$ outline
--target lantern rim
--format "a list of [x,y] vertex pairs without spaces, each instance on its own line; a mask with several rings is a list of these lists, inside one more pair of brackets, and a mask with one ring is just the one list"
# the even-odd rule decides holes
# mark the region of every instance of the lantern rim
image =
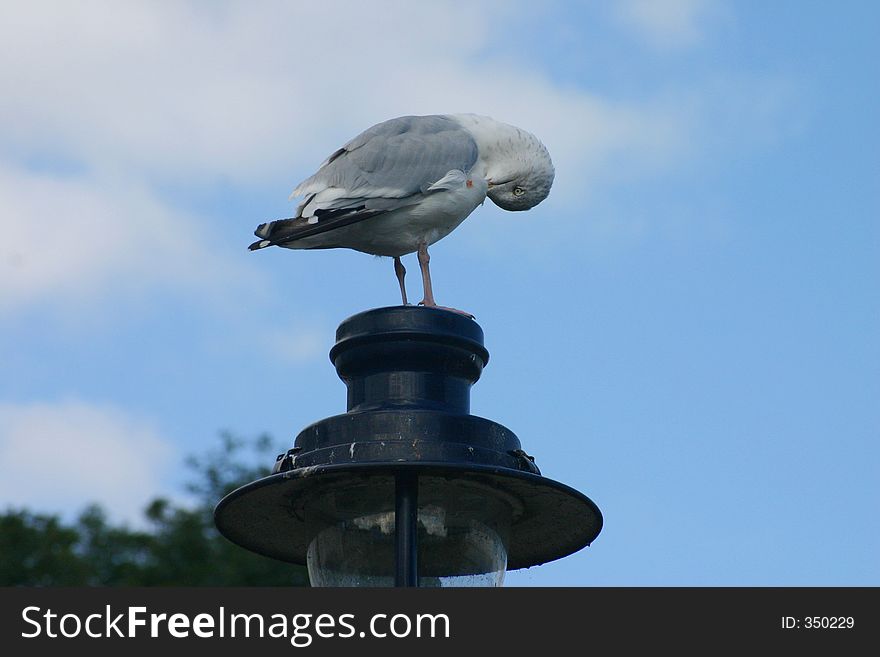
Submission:
[[305,564],[308,546],[317,532],[335,522],[331,517],[319,522],[297,513],[297,502],[366,477],[393,487],[393,478],[397,473],[412,472],[435,486],[446,486],[452,495],[458,485],[478,485],[488,494],[512,502],[514,512],[507,549],[509,571],[534,566],[564,557],[590,545],[602,529],[603,517],[597,505],[584,494],[565,484],[531,472],[478,464],[418,461],[408,462],[327,464],[293,469],[256,480],[229,493],[217,505],[214,512],[215,525],[227,539],[251,551],[286,562]]

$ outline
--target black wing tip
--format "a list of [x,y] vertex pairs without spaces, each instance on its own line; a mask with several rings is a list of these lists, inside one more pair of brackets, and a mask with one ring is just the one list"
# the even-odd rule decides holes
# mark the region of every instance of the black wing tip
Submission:
[[258,250],[274,245],[274,242],[267,240],[259,240],[249,245],[248,250],[250,251],[254,251]]
[[278,223],[290,221],[293,219],[280,219],[259,224],[253,234],[261,239],[249,245],[248,250],[253,251],[259,250],[278,243],[271,239],[271,234]]
[[264,239],[268,237],[271,230],[271,225],[275,223],[273,220],[272,222],[268,222],[262,223],[254,230],[254,235]]

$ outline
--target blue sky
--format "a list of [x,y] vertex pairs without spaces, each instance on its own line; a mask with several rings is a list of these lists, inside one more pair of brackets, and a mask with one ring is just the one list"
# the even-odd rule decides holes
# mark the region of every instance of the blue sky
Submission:
[[559,561],[508,575],[507,585],[880,585],[880,284],[880,180],[876,27],[880,13],[874,2],[717,2],[713,1],[338,3],[5,3],[0,13],[0,504],[72,515],[90,501],[102,502],[116,519],[135,522],[144,503],[157,493],[183,498],[184,457],[213,448],[220,429],[251,437],[265,430],[286,444],[308,423],[344,410],[344,389],[326,358],[337,323],[356,312],[398,302],[391,262],[348,251],[247,253],[254,226],[292,211],[287,195],[330,152],[370,124],[404,114],[475,112],[521,126],[545,141],[558,172],[550,198],[529,212],[509,214],[487,203],[431,252],[437,302],[473,311],[485,332],[492,360],[473,392],[472,411],[514,429],[545,474],[588,493],[605,514],[605,528],[591,548]]

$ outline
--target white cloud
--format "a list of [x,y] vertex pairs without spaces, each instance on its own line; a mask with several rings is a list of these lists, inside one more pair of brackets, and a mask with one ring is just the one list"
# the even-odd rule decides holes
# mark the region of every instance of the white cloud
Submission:
[[[234,261],[207,244],[206,221],[161,202],[156,185],[172,181],[178,188],[221,181],[235,189],[277,187],[279,200],[336,146],[375,122],[405,113],[472,112],[487,114],[532,131],[547,144],[558,170],[550,205],[582,212],[592,192],[605,184],[675,167],[718,130],[717,104],[704,102],[699,85],[678,91],[658,88],[654,98],[615,100],[552,81],[539,67],[490,55],[499,39],[521,38],[523,27],[504,18],[516,13],[512,3],[459,1],[358,3],[322,2],[180,2],[4,3],[0,8],[0,152],[7,162],[67,160],[88,172],[78,178],[35,174],[12,165],[0,170],[0,230],[0,310],[37,301],[52,303],[110,287],[172,285],[190,292],[212,287],[206,284],[232,270]],[[618,19],[654,44],[666,47],[692,45],[700,40],[717,4],[707,0],[633,0],[620,4]],[[252,219],[224,243],[241,249],[259,217]]]
[[161,478],[174,450],[150,423],[114,408],[74,401],[55,403],[38,402],[23,404],[0,403],[0,498],[5,505],[49,512],[76,513],[89,503],[98,502],[117,520],[138,521],[146,503],[161,490]]
[[620,0],[613,5],[616,16],[621,23],[634,31],[651,46],[671,50],[688,48],[699,44],[704,38],[706,20],[718,12],[717,3],[712,0]]
[[[215,3],[95,2],[84,5],[34,2],[0,8],[0,89],[0,122],[15,127],[2,137],[10,149],[31,150],[36,146],[95,164],[136,166],[156,177],[223,175],[252,182],[279,173],[279,166],[306,149],[332,150],[323,134],[354,113],[370,114],[377,100],[390,95],[399,99],[433,74],[432,66],[447,58],[458,63],[487,38],[487,25],[481,21],[456,21],[463,3],[322,3]],[[407,25],[431,26],[427,31],[399,29]]]
[[244,266],[232,261],[216,236],[200,219],[168,207],[145,187],[126,179],[37,173],[0,165],[0,287],[0,314],[34,302],[73,308],[85,300],[105,297],[113,293],[127,293],[155,285],[204,297],[218,287],[246,283],[251,274],[244,270]]
[[[484,51],[502,34],[508,3],[444,3],[92,3],[82,6],[40,2],[6,6],[0,13],[0,85],[8,91],[0,100],[0,122],[16,128],[1,137],[11,152],[57,152],[95,167],[123,167],[160,178],[221,176],[242,183],[285,181],[292,186],[342,141],[377,121],[401,114],[474,111],[512,122],[520,121],[541,136],[566,129],[560,145],[570,144],[594,163],[619,145],[628,148],[646,138],[649,151],[655,147],[652,114],[637,107],[608,102],[587,93],[558,88],[537,73],[506,62],[487,60]],[[638,129],[634,129],[633,114],[638,114]]]

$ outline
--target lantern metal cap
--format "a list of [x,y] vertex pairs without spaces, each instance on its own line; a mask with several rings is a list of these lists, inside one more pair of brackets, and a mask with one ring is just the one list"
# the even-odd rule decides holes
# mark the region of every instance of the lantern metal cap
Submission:
[[406,472],[418,475],[419,500],[467,499],[500,502],[511,509],[507,567],[511,570],[536,565],[566,556],[590,544],[601,531],[603,520],[597,505],[579,491],[542,475],[513,432],[493,421],[469,414],[470,388],[478,380],[490,356],[483,345],[483,330],[471,318],[440,309],[403,306],[369,310],[346,319],[339,327],[330,357],[348,390],[347,412],[316,422],[299,432],[292,449],[278,457],[274,474],[237,489],[221,500],[215,510],[215,523],[225,537],[257,553],[295,563],[305,563],[309,544],[320,531],[342,520],[393,508],[395,475]]

